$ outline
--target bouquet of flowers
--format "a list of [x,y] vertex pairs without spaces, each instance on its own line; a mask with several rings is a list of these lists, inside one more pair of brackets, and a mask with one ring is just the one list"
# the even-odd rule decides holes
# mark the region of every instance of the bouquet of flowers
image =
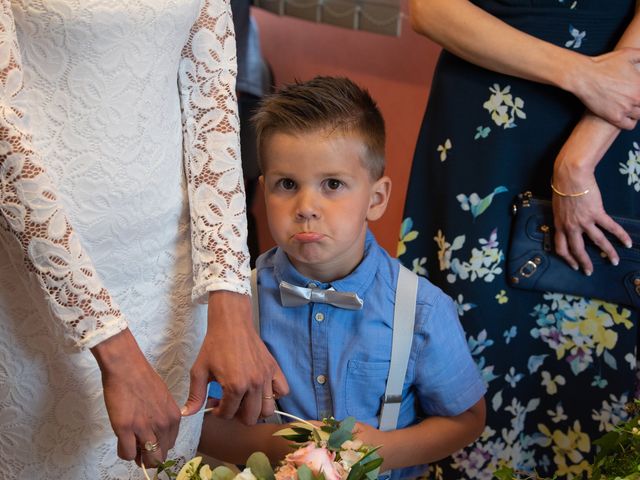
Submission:
[[175,461],[168,461],[158,467],[154,480],[165,478],[180,480],[375,480],[379,474],[379,468],[383,460],[376,452],[379,447],[366,446],[359,440],[353,438],[352,431],[356,421],[353,417],[349,417],[340,422],[332,418],[323,420],[320,427],[301,419],[282,412],[277,412],[281,415],[293,418],[297,421],[274,434],[292,441],[294,450],[286,456],[274,470],[265,454],[261,452],[254,452],[246,462],[246,468],[239,474],[224,466],[219,466],[214,469],[202,463],[202,457],[196,457],[187,462],[177,474],[171,470],[175,465]]

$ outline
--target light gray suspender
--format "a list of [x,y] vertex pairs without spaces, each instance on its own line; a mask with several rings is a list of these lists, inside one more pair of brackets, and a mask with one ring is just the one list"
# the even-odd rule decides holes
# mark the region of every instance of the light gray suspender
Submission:
[[[418,282],[418,276],[400,264],[396,291],[392,340],[390,367],[380,415],[379,430],[392,430],[396,428],[401,406],[402,392],[412,343],[415,319],[415,312]],[[260,333],[259,306],[256,269],[253,269],[251,275],[251,285],[254,323],[256,330]]]
[[400,410],[403,387],[409,359],[413,337],[418,280],[418,276],[402,265],[400,266],[396,290],[390,367],[380,416],[379,429],[384,431],[396,429]]

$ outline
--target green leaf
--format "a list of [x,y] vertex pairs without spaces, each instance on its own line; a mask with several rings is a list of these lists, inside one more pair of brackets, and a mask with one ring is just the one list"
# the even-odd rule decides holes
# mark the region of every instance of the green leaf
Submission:
[[362,463],[365,472],[369,472],[377,468],[383,463],[383,459],[378,457],[379,458],[371,459],[370,461]]
[[262,452],[255,452],[247,459],[246,466],[250,468],[254,476],[260,480],[274,480],[275,478],[273,469],[267,456]]
[[347,475],[347,480],[361,480],[365,474],[363,465],[358,462],[358,463],[354,464],[351,469],[348,476]]
[[309,429],[298,427],[290,427],[292,428],[287,428],[279,430],[271,435],[276,436],[280,436],[285,437],[293,435],[303,435],[308,438],[315,429]]
[[[179,480],[189,480],[193,479],[195,474],[196,476],[200,465],[202,461],[202,457],[198,456],[185,463],[185,464],[182,468],[178,474],[176,478]],[[200,478],[199,477],[195,477],[196,478]]]
[[346,441],[352,439],[352,431],[355,425],[355,417],[347,417],[340,423],[339,428],[330,435],[328,442],[328,447],[332,450],[339,450],[342,444]]
[[314,480],[313,477],[312,471],[305,465],[301,465],[297,470],[297,474],[298,480]]
[[167,477],[169,478],[173,478],[177,476],[177,474],[170,469],[178,463],[174,460],[168,460],[158,465],[157,470],[156,476],[157,476],[164,472]]
[[293,422],[289,425],[309,431],[315,430],[316,428],[314,425],[302,422]]
[[236,475],[232,470],[225,466],[218,466],[212,471],[212,475],[211,480],[232,480]]
[[378,446],[373,448],[372,448],[366,452],[364,456],[357,462],[356,463],[360,462],[361,463],[367,463],[363,461],[366,459],[370,459],[366,461],[368,461],[372,459],[377,459],[381,457],[376,453],[381,447],[382,446]]

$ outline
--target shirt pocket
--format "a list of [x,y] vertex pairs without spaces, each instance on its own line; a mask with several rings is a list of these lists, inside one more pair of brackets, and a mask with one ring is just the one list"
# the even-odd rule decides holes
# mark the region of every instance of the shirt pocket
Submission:
[[345,397],[346,395],[346,410],[348,415],[354,417],[358,420],[370,424],[377,425],[379,415],[386,386],[390,362],[368,362],[356,360],[349,360],[347,365],[346,386]]

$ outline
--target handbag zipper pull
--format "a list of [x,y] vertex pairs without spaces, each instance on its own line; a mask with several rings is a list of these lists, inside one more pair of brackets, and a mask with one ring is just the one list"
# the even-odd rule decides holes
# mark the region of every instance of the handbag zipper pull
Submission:
[[539,227],[539,229],[543,234],[543,247],[546,252],[550,252],[551,250],[551,229],[548,225],[544,224]]

